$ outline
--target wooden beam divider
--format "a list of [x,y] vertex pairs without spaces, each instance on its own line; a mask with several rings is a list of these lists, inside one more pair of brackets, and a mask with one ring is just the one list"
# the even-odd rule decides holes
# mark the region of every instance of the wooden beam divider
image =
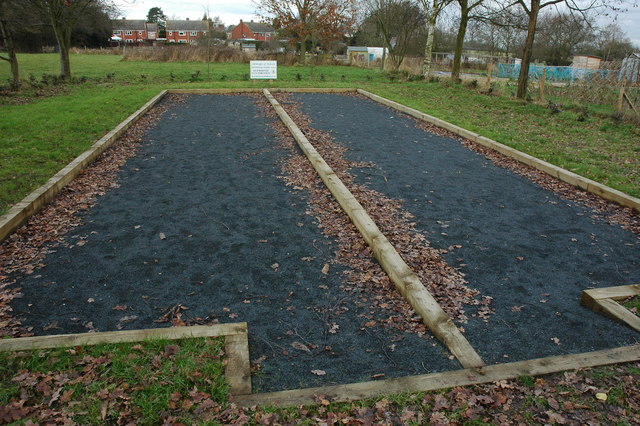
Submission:
[[424,322],[437,338],[441,340],[459,361],[464,368],[484,366],[484,362],[455,325],[451,319],[442,309],[417,276],[406,263],[388,240],[382,233],[362,206],[319,154],[282,107],[266,88],[264,94],[289,130],[327,187],[362,235],[364,239],[371,247],[375,256],[396,287],[411,305],[416,312],[422,316]]
[[72,334],[52,335],[16,338],[0,339],[0,351],[19,351],[92,345],[111,343],[121,343],[142,341],[150,339],[162,339],[175,340],[187,338],[208,337],[219,337],[247,333],[247,323],[239,323],[217,324],[205,326],[176,327],[132,330]]
[[637,296],[640,296],[640,285],[629,285],[583,290],[580,301],[582,305],[599,313],[601,313],[640,332],[640,318],[618,303],[617,301]]
[[225,350],[227,357],[227,364],[225,370],[225,378],[229,386],[230,395],[240,395],[251,394],[251,375],[248,340],[248,334],[246,333],[227,335],[225,338]]
[[399,378],[342,385],[337,385],[232,397],[231,401],[241,406],[250,407],[258,405],[275,405],[285,407],[316,404],[316,398],[320,396],[332,402],[347,402],[409,392],[422,392],[515,379],[522,376],[537,376],[565,371],[640,360],[640,345],[629,346],[586,353],[557,356],[482,367]]

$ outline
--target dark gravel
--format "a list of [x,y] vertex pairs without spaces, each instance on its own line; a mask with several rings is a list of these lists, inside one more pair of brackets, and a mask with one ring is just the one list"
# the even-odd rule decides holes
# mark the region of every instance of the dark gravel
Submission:
[[[85,223],[65,236],[71,247],[51,246],[43,268],[17,280],[24,296],[11,303],[15,313],[37,335],[161,327],[169,324],[154,322],[179,305],[190,309],[182,312],[182,320],[195,321],[216,319],[222,322],[248,321],[251,359],[262,360],[263,369],[254,377],[254,392],[369,380],[372,375],[381,373],[393,377],[460,368],[458,362],[449,359],[449,353],[434,339],[373,327],[363,327],[362,310],[339,288],[342,271],[333,265],[327,276],[320,271],[333,257],[333,244],[324,237],[306,211],[304,192],[290,190],[279,177],[278,160],[287,153],[276,148],[268,123],[249,96],[188,96],[185,103],[172,107],[146,135],[137,156],[130,159],[120,173],[120,187],[107,192],[83,217]],[[295,341],[306,345],[310,352],[292,347]],[[323,370],[327,375],[314,375],[311,370]]]
[[486,323],[476,316],[463,326],[470,342],[487,362],[493,363],[596,350],[637,343],[639,334],[579,305],[580,291],[592,287],[604,287],[640,283],[640,238],[630,232],[591,217],[595,213],[585,207],[564,199],[507,170],[495,166],[484,157],[467,149],[456,140],[431,134],[417,128],[412,119],[376,103],[355,96],[332,94],[294,94],[291,98],[302,103],[301,110],[313,119],[314,127],[331,133],[337,142],[349,147],[348,160],[375,162],[376,169],[355,170],[357,180],[390,197],[403,199],[405,208],[416,216],[417,228],[425,232],[434,247],[447,249],[462,245],[444,255],[449,263],[460,268],[472,286],[493,299],[494,313]]

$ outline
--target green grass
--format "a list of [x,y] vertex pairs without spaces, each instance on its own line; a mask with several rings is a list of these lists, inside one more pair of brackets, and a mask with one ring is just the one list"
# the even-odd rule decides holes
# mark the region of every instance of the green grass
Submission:
[[[116,55],[72,55],[72,71],[75,78],[85,77],[86,82],[65,86],[44,85],[41,81],[42,73],[56,74],[58,69],[58,58],[55,54],[19,55],[21,72],[27,88],[21,94],[0,98],[0,159],[0,214],[31,192],[163,88],[316,87],[360,87],[446,120],[634,196],[640,197],[640,128],[628,123],[617,123],[610,115],[612,110],[605,107],[592,107],[593,114],[585,121],[577,121],[578,112],[572,107],[553,115],[546,107],[519,101],[509,97],[511,88],[502,88],[503,96],[488,96],[462,85],[446,85],[438,83],[391,81],[388,74],[380,71],[340,66],[279,66],[277,81],[247,81],[249,64],[161,63],[123,61]],[[0,66],[0,81],[7,81],[10,67],[4,61]],[[36,82],[29,84],[29,75],[33,75]]]
[[636,296],[636,297],[631,298],[622,302],[622,305],[628,309],[629,309],[636,314],[635,315],[640,317],[640,296]]
[[36,409],[21,420],[37,416],[38,412],[50,407],[68,416],[77,424],[101,424],[114,421],[123,413],[128,413],[142,424],[157,424],[162,422],[161,413],[182,409],[180,415],[185,421],[189,419],[193,410],[205,399],[210,399],[212,403],[221,404],[226,402],[228,389],[224,381],[224,364],[222,359],[224,339],[211,339],[200,338],[172,341],[161,340],[138,343],[114,344],[10,353],[0,352],[0,407],[9,407],[20,403]]

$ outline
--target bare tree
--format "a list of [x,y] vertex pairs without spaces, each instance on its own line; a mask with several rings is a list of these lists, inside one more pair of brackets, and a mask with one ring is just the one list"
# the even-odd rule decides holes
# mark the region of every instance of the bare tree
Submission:
[[529,71],[539,16],[542,9],[552,6],[564,6],[570,13],[583,15],[590,11],[618,10],[620,5],[628,3],[624,0],[516,0],[510,1],[500,10],[500,14],[512,8],[519,8],[526,14],[528,19],[527,26],[527,34],[522,55],[522,59],[520,72],[518,80],[517,97],[521,99],[525,98],[527,93],[529,76]]
[[[407,53],[416,40],[421,34],[421,29],[425,27],[426,17],[420,8],[414,3],[408,0],[369,0],[367,4],[368,10],[368,15],[363,23],[362,27],[366,28],[369,22],[373,23],[374,30],[380,34],[385,48],[389,53],[394,70],[398,69]],[[384,54],[382,66],[384,66]]]
[[69,79],[71,76],[71,70],[69,53],[71,46],[71,38],[73,26],[87,9],[91,6],[99,5],[105,7],[109,6],[107,0],[23,0],[33,7],[33,11],[41,12],[48,21],[53,29],[59,47],[60,59],[60,74],[63,79]]
[[427,18],[426,22],[427,32],[428,30],[424,53],[423,72],[423,77],[428,78],[431,70],[434,35],[438,18],[445,7],[450,4],[454,0],[419,0]]
[[536,60],[541,61],[549,65],[562,66],[571,64],[572,55],[586,48],[586,43],[595,37],[593,25],[589,18],[579,15],[574,15],[564,12],[554,12],[545,14],[539,19],[538,32],[533,50],[533,56]]
[[320,39],[326,42],[343,38],[345,34],[351,32],[355,23],[356,5],[356,0],[255,0],[258,8],[265,19],[271,21],[274,27],[300,44],[299,57],[302,64],[305,60],[307,42],[313,39]]
[[456,0],[457,4],[459,5],[461,14],[460,19],[456,41],[453,64],[451,75],[451,81],[457,81],[459,78],[461,66],[461,61],[463,46],[469,20],[473,18],[471,12],[483,4],[486,0]]
[[7,57],[0,55],[0,59],[9,62],[11,70],[11,88],[15,90],[19,88],[21,83],[20,84],[19,66],[15,47],[13,34],[17,19],[16,13],[18,6],[13,0],[0,0],[0,36],[2,37],[2,41],[7,51]]

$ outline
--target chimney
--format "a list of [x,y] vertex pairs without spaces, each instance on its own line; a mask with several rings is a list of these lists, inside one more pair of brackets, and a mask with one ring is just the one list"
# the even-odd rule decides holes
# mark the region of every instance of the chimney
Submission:
[[189,21],[189,18],[186,18],[187,21]]

